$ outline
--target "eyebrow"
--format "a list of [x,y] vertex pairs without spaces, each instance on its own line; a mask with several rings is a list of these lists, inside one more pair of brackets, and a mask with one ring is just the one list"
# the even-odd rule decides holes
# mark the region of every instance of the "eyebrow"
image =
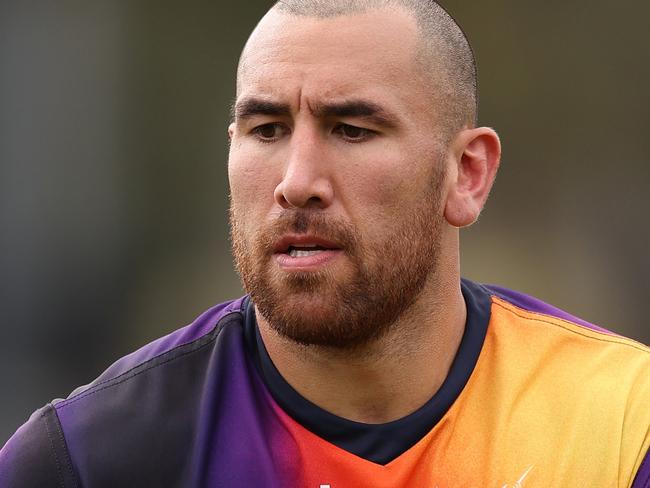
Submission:
[[[336,102],[315,104],[311,107],[311,111],[314,116],[323,118],[334,117],[358,117],[388,128],[395,128],[398,124],[399,118],[375,102],[361,99],[355,99]],[[282,116],[291,116],[291,110],[290,105],[259,98],[248,98],[241,101],[234,103],[231,109],[231,116],[236,119],[244,119],[259,115]]]
[[231,109],[231,116],[236,119],[243,119],[252,117],[258,115],[287,116],[291,114],[290,106],[287,104],[279,103],[267,100],[256,98],[248,98],[234,104]]
[[366,119],[379,125],[392,128],[397,126],[399,118],[388,111],[378,104],[367,100],[351,100],[339,102],[319,104],[311,108],[314,115],[320,117],[349,117]]

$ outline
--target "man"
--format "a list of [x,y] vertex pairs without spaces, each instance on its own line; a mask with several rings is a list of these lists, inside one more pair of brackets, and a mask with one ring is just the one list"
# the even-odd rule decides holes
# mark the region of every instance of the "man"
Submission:
[[192,324],[116,362],[98,380],[35,412],[0,453],[0,483],[3,487],[54,486],[394,487],[649,486],[650,350],[635,342],[612,334],[525,295],[460,279],[458,229],[476,220],[492,185],[500,157],[500,142],[494,130],[476,126],[476,78],[472,52],[460,28],[436,3],[423,1],[287,0],[275,5],[252,33],[240,60],[229,163],[233,249],[236,263],[249,296],[211,308]]

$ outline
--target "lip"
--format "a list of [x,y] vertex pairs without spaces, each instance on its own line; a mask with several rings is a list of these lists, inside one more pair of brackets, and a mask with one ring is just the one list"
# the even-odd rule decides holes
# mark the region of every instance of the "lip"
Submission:
[[291,245],[305,245],[309,244],[318,246],[326,249],[327,250],[341,250],[341,246],[334,242],[314,235],[304,234],[287,234],[277,241],[273,247],[273,252],[276,254],[285,254]]
[[[293,234],[284,236],[274,244],[274,256],[277,263],[280,267],[286,271],[314,271],[322,267],[327,265],[343,254],[343,251],[337,243],[314,235],[304,234]],[[291,257],[288,252],[290,246],[300,246],[314,245],[324,248],[317,253],[309,256]]]
[[277,263],[280,267],[282,269],[286,271],[315,271],[329,264],[344,253],[341,249],[337,249],[335,250],[324,250],[310,256],[292,257],[284,253],[278,253],[274,255]]

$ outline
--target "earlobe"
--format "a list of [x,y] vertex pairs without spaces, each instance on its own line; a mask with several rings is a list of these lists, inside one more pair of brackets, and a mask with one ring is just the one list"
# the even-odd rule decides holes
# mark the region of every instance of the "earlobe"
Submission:
[[452,169],[449,188],[445,208],[445,217],[449,224],[456,227],[462,227],[470,225],[477,220],[492,187],[500,161],[501,149],[499,138],[493,129],[485,127],[462,130],[452,143]]

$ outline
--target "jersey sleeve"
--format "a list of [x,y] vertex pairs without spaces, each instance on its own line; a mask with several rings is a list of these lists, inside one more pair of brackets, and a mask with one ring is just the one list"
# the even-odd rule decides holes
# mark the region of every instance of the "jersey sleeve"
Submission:
[[21,426],[0,451],[0,485],[4,488],[69,488],[78,486],[67,449],[59,421],[54,408],[49,404],[35,412],[25,424]]
[[[632,488],[650,488],[650,408],[648,408],[648,400],[650,400],[650,361],[646,361],[641,366],[637,375],[638,379],[628,398],[622,430],[623,438],[622,448],[624,454],[628,452],[630,461],[634,460],[633,482],[624,483],[622,479],[620,485]],[[622,459],[628,456],[624,455]]]

